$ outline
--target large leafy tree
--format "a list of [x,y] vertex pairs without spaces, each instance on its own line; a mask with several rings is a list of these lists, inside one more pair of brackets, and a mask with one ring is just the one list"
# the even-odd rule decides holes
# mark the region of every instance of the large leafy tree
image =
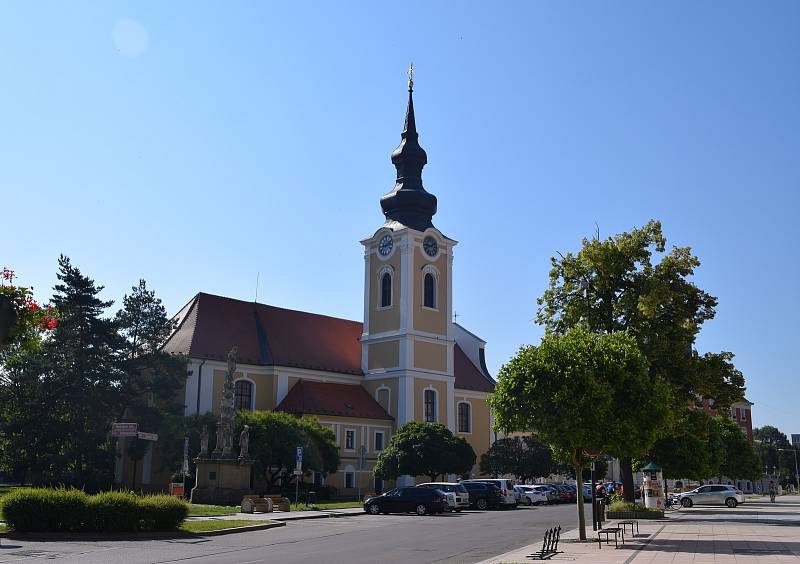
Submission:
[[463,437],[456,436],[445,426],[439,423],[407,422],[392,437],[388,446],[380,454],[374,470],[375,476],[382,479],[393,480],[402,475],[427,476],[433,481],[440,475],[454,474],[461,475],[468,473],[476,461],[475,452]]
[[727,417],[715,416],[712,423],[718,428],[724,452],[721,462],[715,470],[718,476],[725,476],[734,480],[739,479],[756,480],[760,474],[760,460],[754,446],[748,439],[737,424]]
[[[645,226],[602,240],[598,237],[583,240],[580,251],[553,258],[548,288],[538,300],[537,320],[549,332],[560,334],[581,323],[587,323],[592,331],[606,333],[626,331],[633,335],[648,361],[651,376],[664,378],[670,385],[676,400],[690,403],[699,397],[714,399],[721,409],[743,397],[744,381],[741,373],[732,368],[730,352],[699,356],[691,350],[703,322],[714,318],[717,299],[694,284],[690,278],[701,263],[688,247],[674,247],[668,251],[660,222],[651,220]],[[632,455],[622,454],[621,461],[626,497],[633,500]],[[660,256],[660,261],[654,263],[653,254]]]
[[[174,323],[167,316],[166,310],[153,291],[148,289],[145,280],[140,280],[138,285],[133,287],[131,293],[123,297],[123,308],[116,314],[116,324],[123,338],[122,361],[123,373],[119,392],[119,402],[117,413],[120,420],[139,423],[140,430],[155,433],[169,430],[174,426],[167,423],[169,419],[182,419],[184,406],[179,393],[185,384],[186,376],[186,358],[161,352],[160,348],[174,329]],[[129,456],[136,462],[142,458],[149,443],[135,439],[127,439]]]
[[710,432],[711,418],[705,411],[695,410],[686,410],[674,424],[669,435],[656,441],[646,458],[662,467],[664,477],[672,479],[688,478],[694,480],[700,480],[713,475],[712,458],[718,459],[720,455],[715,455],[713,451],[719,443],[712,441]]
[[481,456],[479,468],[482,474],[497,476],[509,474],[514,476],[524,483],[531,478],[547,476],[553,472],[554,464],[551,451],[549,446],[540,442],[532,436],[515,436],[500,439],[494,442],[488,451]]
[[271,490],[276,489],[279,483],[286,485],[294,479],[292,472],[295,465],[296,446],[304,446],[303,463],[304,470],[320,472],[324,474],[335,472],[339,464],[339,455],[333,431],[314,418],[306,416],[299,418],[284,412],[250,411],[239,411],[236,415],[237,434],[246,423],[250,429],[250,457],[256,461],[256,471],[260,473]]
[[[634,338],[626,332],[602,334],[592,333],[584,326],[566,330],[563,335],[547,333],[539,346],[524,346],[499,372],[498,383],[489,401],[499,428],[505,431],[535,431],[538,437],[550,445],[556,457],[570,464],[576,476],[581,476],[589,461],[582,453],[587,449],[600,449],[612,453],[619,448],[620,438],[629,435],[637,425],[643,427],[634,434],[641,441],[651,440],[663,417],[662,405],[667,405],[665,383],[648,375],[646,359],[639,350]],[[577,504],[580,535],[585,541],[585,522],[583,502],[580,498]],[[642,403],[636,407],[620,408],[626,401]],[[652,445],[644,442],[634,448],[648,448]]]
[[760,464],[762,468],[766,468],[770,473],[774,467],[778,471],[780,475],[792,476],[794,473],[794,461],[792,453],[785,453],[789,456],[781,456],[781,452],[777,449],[790,449],[791,445],[786,435],[777,428],[770,425],[765,426],[753,429],[753,436],[760,459]]

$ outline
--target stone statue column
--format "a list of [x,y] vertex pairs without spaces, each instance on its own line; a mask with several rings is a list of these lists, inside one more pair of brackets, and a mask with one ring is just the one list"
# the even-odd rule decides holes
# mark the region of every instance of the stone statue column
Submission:
[[219,416],[217,430],[217,443],[212,457],[219,458],[235,458],[233,447],[234,415],[234,375],[236,368],[236,359],[238,350],[235,345],[228,354],[227,367],[220,401]]

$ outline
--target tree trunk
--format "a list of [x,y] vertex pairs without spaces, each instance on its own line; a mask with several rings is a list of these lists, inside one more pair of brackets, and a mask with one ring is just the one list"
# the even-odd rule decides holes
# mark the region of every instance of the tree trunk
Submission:
[[[579,537],[581,541],[587,541],[586,532],[586,528],[582,490],[582,483],[576,480],[577,488],[577,494],[576,499],[578,515]],[[582,468],[580,456],[580,452],[576,452],[573,458],[573,465],[577,476],[582,476]]]
[[624,458],[620,458],[620,469],[623,487],[624,499],[628,502],[635,503],[635,495],[633,477],[632,460],[629,456]]

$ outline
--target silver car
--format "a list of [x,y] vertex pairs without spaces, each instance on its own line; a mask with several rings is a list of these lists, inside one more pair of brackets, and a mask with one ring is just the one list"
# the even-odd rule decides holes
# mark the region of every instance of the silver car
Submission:
[[676,495],[676,497],[684,508],[688,508],[694,505],[724,505],[731,508],[735,508],[738,504],[742,504],[745,500],[743,492],[731,485],[716,485],[712,484],[699,487],[694,490]]

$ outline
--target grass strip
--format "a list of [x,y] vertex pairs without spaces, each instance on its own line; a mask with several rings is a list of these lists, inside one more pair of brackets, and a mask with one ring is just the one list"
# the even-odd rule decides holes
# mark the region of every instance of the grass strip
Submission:
[[185,521],[180,525],[179,530],[184,532],[193,533],[202,533],[221,530],[223,529],[238,528],[271,523],[271,521],[265,520],[229,520],[216,519],[212,520],[204,520],[200,521],[196,520],[189,521]]
[[236,506],[209,505],[201,504],[193,504],[189,503],[189,516],[214,516],[234,514],[240,512],[240,507]]
[[321,502],[310,505],[306,505],[303,503],[291,504],[291,511],[309,511],[328,510],[350,508],[359,508],[363,507],[363,503],[358,501],[346,501],[344,502]]

